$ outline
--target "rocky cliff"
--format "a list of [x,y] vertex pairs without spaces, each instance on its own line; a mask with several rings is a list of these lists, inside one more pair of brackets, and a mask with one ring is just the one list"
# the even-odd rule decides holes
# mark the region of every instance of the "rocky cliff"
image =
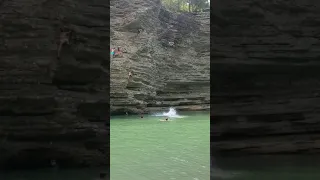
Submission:
[[[41,0],[35,1],[9,0],[0,0],[0,7],[0,123],[0,168],[26,168],[49,167],[54,162],[61,167],[75,167],[97,165],[107,165],[109,161],[109,132],[105,123],[108,119],[109,101],[109,59],[108,55],[109,31],[109,11],[108,2],[103,0],[87,1],[88,0],[54,1]],[[56,59],[59,28],[65,26],[74,31],[69,45],[63,47],[60,61]]]
[[320,22],[319,1],[305,1],[301,0],[293,1],[280,0],[272,1],[243,1],[231,0],[226,1],[218,0],[212,2],[212,47],[211,51],[212,55],[211,63],[212,83],[211,93],[212,105],[211,113],[212,119],[211,137],[212,143],[212,149],[222,154],[260,154],[283,153],[320,153],[320,148],[320,108],[319,104],[320,100],[320,76],[319,69],[320,45],[319,26]]
[[[111,59],[110,68],[110,93],[111,113],[115,114],[134,113],[145,113],[167,109],[171,106],[175,107],[179,110],[209,110],[210,70],[210,61],[209,56],[210,52],[210,20],[209,13],[193,14],[178,14],[167,11],[161,4],[160,0],[111,0],[111,47],[116,47],[120,46],[126,50],[122,57],[116,57]],[[128,81],[128,75],[129,71],[133,74],[132,78]],[[174,42],[174,46],[169,46],[170,42]],[[140,34],[138,29],[142,30]]]

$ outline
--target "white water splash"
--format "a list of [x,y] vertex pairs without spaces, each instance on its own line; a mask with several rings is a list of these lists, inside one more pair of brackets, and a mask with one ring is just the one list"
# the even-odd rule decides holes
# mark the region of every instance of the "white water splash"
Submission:
[[178,115],[177,111],[172,107],[170,107],[168,112],[158,113],[154,114],[153,116],[167,117],[172,118],[183,118],[186,116],[182,116]]

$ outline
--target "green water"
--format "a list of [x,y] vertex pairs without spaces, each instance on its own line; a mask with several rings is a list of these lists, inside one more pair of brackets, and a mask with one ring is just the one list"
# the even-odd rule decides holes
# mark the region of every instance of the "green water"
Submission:
[[160,122],[160,117],[146,116],[142,119],[137,116],[123,116],[111,117],[110,127],[111,131],[110,135],[111,165],[111,180],[210,180],[210,120],[209,112],[203,113],[195,113],[179,114],[187,117],[179,119],[173,119],[169,122]]
[[217,160],[217,165],[220,170],[212,170],[216,174],[212,174],[214,180],[222,180],[226,179],[231,180],[320,180],[320,156],[285,155],[287,156],[272,155],[274,156],[261,156],[245,157],[231,158],[233,157],[225,158],[221,158]]

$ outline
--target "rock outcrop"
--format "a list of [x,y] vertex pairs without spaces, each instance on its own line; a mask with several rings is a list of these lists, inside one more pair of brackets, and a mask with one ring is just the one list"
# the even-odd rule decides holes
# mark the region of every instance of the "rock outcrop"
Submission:
[[[209,110],[210,76],[210,56],[210,20],[209,13],[191,14],[177,14],[167,11],[161,4],[160,0],[111,0],[111,47],[120,47],[127,49],[122,58],[112,58],[110,65],[110,94],[111,114],[138,113],[145,113],[167,109],[172,106],[180,110]],[[132,78],[128,81],[128,75],[129,71],[133,74]],[[174,42],[173,48],[169,43]],[[140,28],[142,32],[138,34]]]
[[218,0],[212,2],[212,48],[211,71],[212,75],[211,102],[211,118],[212,124],[211,133],[212,148],[216,153],[234,155],[255,154],[290,153],[320,153],[320,119],[319,92],[320,85],[319,60],[320,54],[319,25],[320,21],[319,6],[320,1],[305,1],[301,0],[293,1],[278,0],[274,1],[244,1],[230,0],[226,1]]
[[[0,169],[50,167],[54,161],[59,167],[101,166],[109,164],[109,129],[106,123],[109,117],[109,59],[108,55],[109,33],[109,11],[108,2],[103,0],[89,1],[85,0],[57,1],[39,0],[41,1],[1,0],[0,5],[0,120]],[[60,61],[56,60],[57,38],[60,29],[63,25],[74,30],[70,44],[63,47]]]

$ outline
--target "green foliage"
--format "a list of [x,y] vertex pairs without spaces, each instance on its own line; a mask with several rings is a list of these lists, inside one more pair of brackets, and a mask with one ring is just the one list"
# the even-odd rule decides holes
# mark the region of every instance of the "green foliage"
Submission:
[[210,3],[209,5],[210,0],[209,1],[207,0],[162,0],[162,4],[168,9],[175,12],[200,12],[204,10],[210,8]]

